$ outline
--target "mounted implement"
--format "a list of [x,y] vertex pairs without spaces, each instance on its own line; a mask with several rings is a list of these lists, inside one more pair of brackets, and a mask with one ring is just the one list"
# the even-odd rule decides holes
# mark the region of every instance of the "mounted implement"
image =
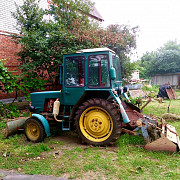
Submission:
[[[174,127],[171,127],[164,122],[161,126],[158,126],[157,121],[150,117],[141,114],[139,108],[131,104],[128,100],[125,90],[122,86],[121,67],[119,58],[115,53],[115,52],[107,48],[99,48],[95,49],[88,49],[79,51],[73,54],[68,54],[63,56],[63,65],[60,71],[60,75],[63,75],[63,82],[60,77],[60,83],[63,88],[59,91],[51,91],[31,93],[31,100],[32,104],[30,108],[32,115],[25,123],[25,133],[28,140],[35,142],[42,141],[47,136],[51,136],[50,127],[54,125],[63,130],[70,130],[75,127],[78,134],[82,141],[88,144],[95,145],[101,145],[105,146],[114,143],[120,136],[121,132],[137,135],[142,135],[147,142],[146,149],[157,150],[168,150],[172,151],[179,150],[179,139]],[[159,147],[160,143],[157,142],[158,146],[156,146],[155,142],[161,139],[165,140],[160,149]],[[122,100],[122,96],[126,99],[127,100]],[[168,136],[174,136],[171,138]]]

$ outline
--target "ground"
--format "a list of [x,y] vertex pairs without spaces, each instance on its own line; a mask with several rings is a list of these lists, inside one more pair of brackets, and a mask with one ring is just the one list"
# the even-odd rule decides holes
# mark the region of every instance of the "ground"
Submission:
[[[17,134],[6,139],[4,137],[5,123],[0,122],[0,169],[11,171],[23,174],[43,175],[56,177],[60,177],[65,179],[90,180],[101,180],[110,179],[114,180],[119,179],[155,179],[159,180],[166,179],[179,179],[180,175],[180,153],[158,152],[148,152],[143,149],[144,141],[141,137],[135,136],[130,136],[126,134],[123,135],[119,138],[114,146],[102,147],[95,147],[82,144],[80,140],[75,132],[60,132],[54,133],[51,137],[47,138],[41,143],[29,143],[23,133]],[[154,101],[144,109],[146,114],[153,112],[156,116],[160,117],[167,112],[167,106],[170,104],[168,100],[161,104],[158,101]],[[171,104],[170,112],[177,115],[180,115],[179,100],[173,100]],[[176,127],[178,134],[180,134],[180,121],[175,119],[169,120],[167,118],[168,123]]]
[[109,179],[163,179],[174,179],[178,179],[180,172],[179,168],[180,162],[180,153],[156,152],[146,152],[143,148],[143,140],[140,138],[135,136],[123,135],[117,142],[115,146],[109,147],[95,147],[82,144],[75,133],[66,132],[59,136],[55,136],[48,138],[42,143],[35,144],[28,142],[23,134],[16,135],[4,140],[0,144],[1,151],[0,160],[0,169],[10,170],[24,174],[31,174],[52,175],[55,177],[60,177],[66,179],[73,179],[81,180],[89,179],[87,180],[102,179],[100,180]]

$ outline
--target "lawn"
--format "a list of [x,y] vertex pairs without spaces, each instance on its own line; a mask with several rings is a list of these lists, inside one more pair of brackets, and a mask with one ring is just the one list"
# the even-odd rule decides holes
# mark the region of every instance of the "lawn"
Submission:
[[[60,136],[53,136],[47,139],[42,143],[35,144],[27,141],[24,134],[18,134],[7,139],[4,139],[4,133],[5,123],[0,122],[0,129],[1,133],[0,138],[0,169],[16,170],[21,173],[32,174],[38,174],[59,176],[61,177],[73,179],[139,179],[172,179],[176,180],[180,178],[180,153],[156,152],[148,152],[143,149],[144,142],[142,138],[135,136],[130,136],[126,134],[121,136],[113,147],[94,147],[81,144],[77,136],[74,132],[66,132],[60,133]],[[160,117],[167,112],[167,108],[169,104],[169,100],[166,100],[161,104],[156,101],[152,102],[144,109],[144,113],[149,114],[153,112],[154,116]],[[180,100],[172,100],[170,108],[170,112],[180,116]],[[180,121],[168,121],[171,125],[175,126],[180,135]],[[177,95],[180,95],[179,91]]]

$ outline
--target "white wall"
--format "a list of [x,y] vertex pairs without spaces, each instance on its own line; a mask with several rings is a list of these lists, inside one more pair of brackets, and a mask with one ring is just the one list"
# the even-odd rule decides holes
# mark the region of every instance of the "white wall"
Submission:
[[180,72],[178,75],[178,73],[176,74],[172,74],[156,75],[151,77],[152,84],[155,85],[162,85],[170,83],[170,85],[177,86],[178,86],[180,82],[179,81]]
[[[12,16],[11,12],[15,12],[16,10],[15,3],[16,1],[16,4],[21,5],[23,4],[23,0],[0,0],[0,31],[4,31],[12,33],[19,33],[17,29],[16,28],[16,21]],[[44,9],[46,8],[47,10],[48,6],[47,0],[40,0],[39,6]]]
[[139,71],[135,71],[132,73],[132,77],[131,80],[139,80]]

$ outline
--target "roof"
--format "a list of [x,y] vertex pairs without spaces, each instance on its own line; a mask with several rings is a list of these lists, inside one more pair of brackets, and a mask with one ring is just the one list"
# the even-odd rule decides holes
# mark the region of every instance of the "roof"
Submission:
[[[101,15],[98,11],[95,6],[93,6],[89,13],[90,16],[95,19],[102,22],[103,20],[104,22],[104,20]],[[88,1],[93,2],[91,0]]]
[[112,50],[106,47],[104,48],[98,48],[88,49],[84,49],[76,51],[76,53],[84,53],[95,52],[108,51],[109,51],[115,54],[116,53]]

